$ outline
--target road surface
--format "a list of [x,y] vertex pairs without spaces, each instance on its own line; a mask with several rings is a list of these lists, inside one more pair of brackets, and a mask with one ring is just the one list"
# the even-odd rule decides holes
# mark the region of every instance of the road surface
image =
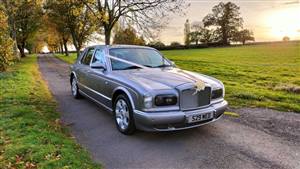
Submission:
[[132,169],[137,168],[151,168],[155,169],[162,168],[191,168],[214,169],[237,168],[241,169],[264,168],[271,168],[278,169],[283,168],[300,169],[300,115],[293,113],[284,113],[260,109],[240,109],[241,115],[239,118],[225,117],[214,123],[198,128],[181,131],[157,133],[138,132],[131,136],[125,136],[118,132],[115,126],[112,116],[102,108],[87,99],[76,100],[72,98],[70,90],[69,79],[69,65],[49,55],[40,55],[38,61],[42,74],[59,105],[58,109],[62,114],[62,119],[63,123],[69,126],[77,142],[89,151],[93,159],[97,162],[103,164],[105,168],[128,168]]

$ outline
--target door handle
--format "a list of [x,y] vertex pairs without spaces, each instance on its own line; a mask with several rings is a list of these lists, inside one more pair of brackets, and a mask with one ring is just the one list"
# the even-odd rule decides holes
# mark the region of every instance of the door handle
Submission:
[[109,82],[105,81],[105,85],[108,85],[108,83]]

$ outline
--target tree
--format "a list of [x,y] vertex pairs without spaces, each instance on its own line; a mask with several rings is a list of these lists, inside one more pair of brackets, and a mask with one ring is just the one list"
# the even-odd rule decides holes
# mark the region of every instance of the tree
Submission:
[[[79,1],[71,0],[47,0],[45,8],[49,16],[58,20],[53,22],[62,27],[58,27],[59,32],[65,34],[61,36],[64,36],[69,32],[71,36],[74,47],[76,48],[77,54],[79,56],[81,48],[83,47],[84,43],[90,40],[92,34],[94,33],[96,24],[95,16],[88,9],[87,4],[90,4],[90,0]],[[64,43],[65,49],[66,47],[66,43]]]
[[214,30],[211,30],[207,28],[202,28],[200,34],[200,42],[207,44],[212,42],[215,41],[215,37],[214,34],[215,36]]
[[256,39],[253,36],[253,32],[247,29],[243,29],[243,30],[236,32],[233,37],[233,41],[240,42],[244,45],[247,41],[253,41]]
[[211,43],[214,39],[214,31],[207,28],[203,27],[203,24],[201,23],[193,23],[192,26],[192,32],[190,34],[190,38],[191,42],[195,42],[195,43],[197,46],[199,42],[206,43],[204,44]]
[[[58,15],[61,13],[48,13],[44,16],[43,21],[44,19],[44,26],[43,28],[45,32],[47,32],[52,35],[53,33],[53,32],[50,31],[54,31],[54,37],[56,39],[56,43],[59,44],[59,49],[62,54],[64,53],[67,56],[69,56],[68,45],[70,42],[71,37],[69,29],[67,26],[66,22],[64,22],[63,16]],[[49,46],[49,38],[47,35],[46,38]],[[44,7],[47,8],[47,6]]]
[[0,0],[0,3],[3,5],[1,10],[7,15],[8,19],[8,26],[9,34],[11,38],[13,41],[13,51],[14,59],[19,61],[20,57],[17,45],[17,40],[16,19],[16,11],[20,3],[21,2],[17,0],[11,1],[13,0]]
[[105,44],[109,45],[111,40],[111,33],[114,26],[117,22],[121,19],[129,24],[135,24],[131,26],[138,27],[138,30],[143,31],[145,36],[151,33],[151,29],[160,29],[162,25],[163,19],[169,12],[173,12],[173,13],[181,11],[182,7],[186,4],[184,0],[143,0],[135,1],[129,0],[131,1],[111,0],[95,0],[94,3],[87,3],[86,0],[81,0],[86,3],[89,8],[95,15],[98,19],[99,27],[103,27],[105,38]]
[[5,71],[7,67],[11,62],[13,58],[13,40],[10,38],[9,33],[9,29],[7,21],[7,17],[5,13],[3,12],[1,4],[0,5],[0,72],[3,71]]
[[202,27],[201,23],[197,22],[193,22],[195,23],[192,23],[191,27],[191,31],[189,37],[190,35],[190,41],[192,44],[194,41],[197,46],[200,41],[200,34],[201,36],[200,32]]
[[47,26],[47,35],[45,40],[47,44],[47,46],[50,52],[56,52],[60,51],[61,46],[60,43],[61,41],[59,33],[55,27],[54,25],[53,27],[53,23],[48,23]]
[[201,36],[200,32],[196,31],[192,31],[190,34],[190,41],[191,43],[195,42],[196,45],[198,45],[200,41],[200,36]]
[[136,33],[136,32],[133,28],[129,27],[125,29],[118,29],[115,34],[114,36],[113,43],[116,44],[121,44],[138,45],[145,45],[145,41],[144,41],[143,37],[139,37]]
[[[66,15],[65,15],[68,10],[60,4],[61,5],[56,4],[60,2],[52,1],[48,1],[45,6],[45,9],[49,9],[46,18],[45,16],[45,20],[49,22],[50,24],[47,25],[54,27],[59,35],[60,37],[60,42],[59,42],[61,47],[60,47],[62,52],[64,52],[66,56],[69,56],[68,45],[71,36],[70,31],[70,30],[68,27],[67,19]],[[57,8],[60,7],[62,8]]]
[[187,19],[184,25],[184,44],[187,46],[191,45],[190,44],[190,37],[191,29],[190,31],[191,27],[190,24],[188,19]]
[[286,41],[290,41],[290,38],[288,36],[284,36],[283,39],[283,41],[288,42]]
[[24,53],[25,48],[28,38],[34,34],[39,28],[41,23],[40,23],[42,15],[43,15],[41,6],[41,2],[37,0],[32,0],[30,1],[22,1],[18,7],[16,11],[15,19],[16,19],[15,25],[17,30],[16,32],[17,46],[20,52],[21,56],[21,57],[25,57],[25,51]]
[[239,7],[235,4],[231,2],[227,2],[227,3],[220,2],[219,4],[213,7],[212,12],[212,13],[204,17],[203,22],[205,27],[215,26],[217,28],[215,32],[221,41],[223,45],[228,45],[234,34],[241,28],[243,24],[243,20],[240,16]]

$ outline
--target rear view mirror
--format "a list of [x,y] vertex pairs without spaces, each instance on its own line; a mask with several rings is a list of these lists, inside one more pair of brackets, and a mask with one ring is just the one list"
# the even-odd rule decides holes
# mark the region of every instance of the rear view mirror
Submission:
[[95,62],[91,64],[91,68],[94,69],[102,69],[106,70],[106,68],[105,64],[97,62]]

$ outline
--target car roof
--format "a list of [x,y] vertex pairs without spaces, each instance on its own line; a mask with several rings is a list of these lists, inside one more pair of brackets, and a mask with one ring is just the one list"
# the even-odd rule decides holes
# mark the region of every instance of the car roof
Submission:
[[151,49],[155,49],[150,47],[145,46],[133,45],[95,45],[93,46],[89,46],[88,48],[94,47],[105,48],[105,47],[109,49],[113,49],[124,48],[136,48]]

